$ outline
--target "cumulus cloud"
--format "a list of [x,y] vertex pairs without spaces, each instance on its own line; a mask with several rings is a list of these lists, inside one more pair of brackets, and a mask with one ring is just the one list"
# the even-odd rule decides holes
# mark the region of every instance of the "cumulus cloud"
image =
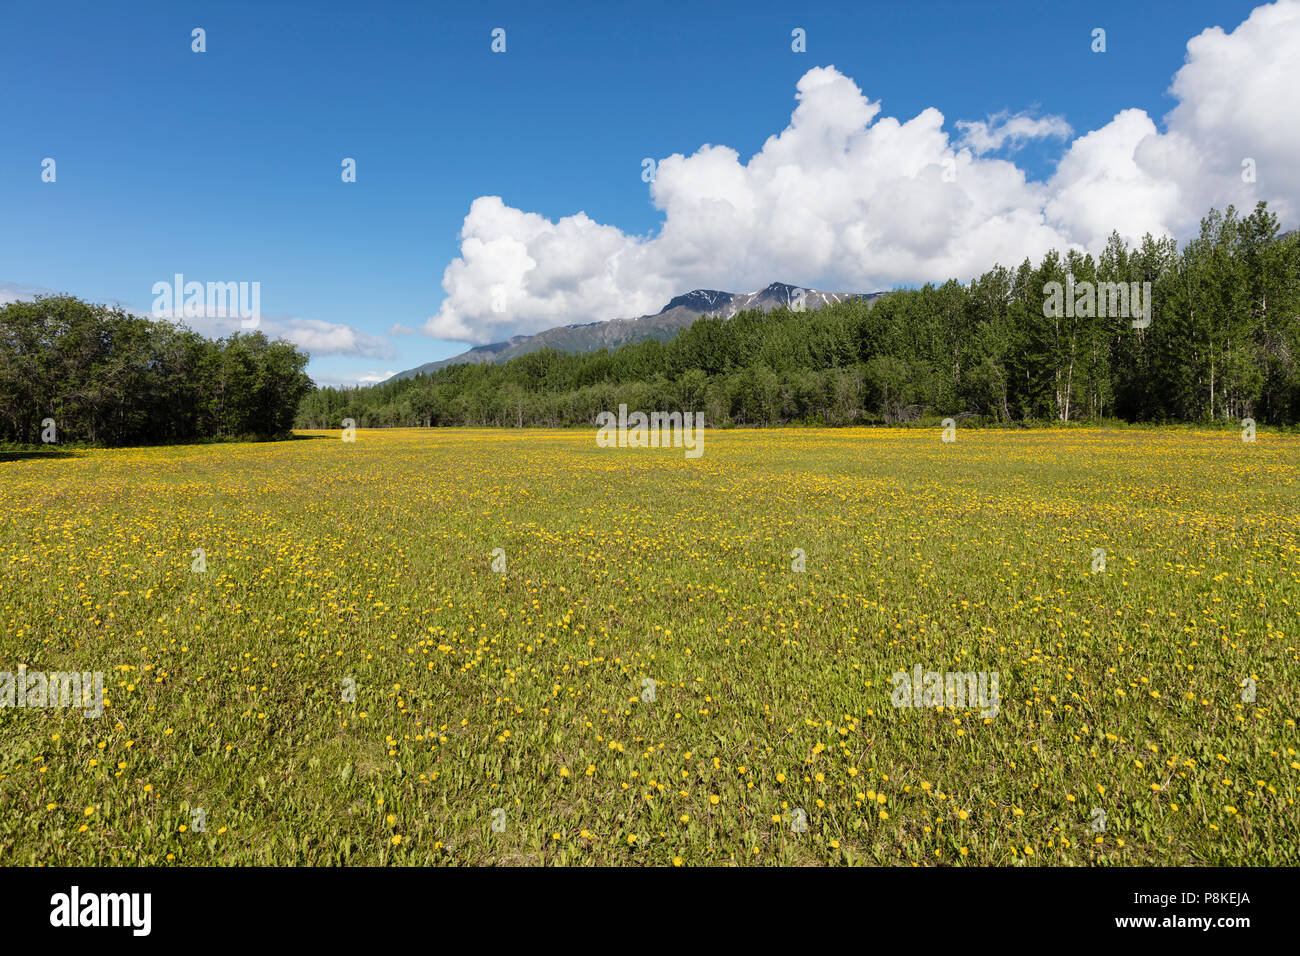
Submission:
[[[672,296],[699,286],[746,292],[776,279],[836,290],[869,291],[900,284],[972,278],[997,262],[1013,266],[1052,247],[1099,251],[1113,229],[1133,243],[1144,234],[1186,236],[1211,206],[1249,208],[1262,198],[1289,225],[1300,211],[1300,178],[1293,173],[1300,150],[1300,0],[1281,0],[1258,8],[1230,33],[1216,26],[1194,37],[1168,91],[1178,104],[1158,123],[1142,109],[1124,109],[1107,124],[1071,139],[1047,181],[1032,181],[1014,162],[990,154],[1045,137],[1066,139],[1073,134],[1063,117],[1005,113],[958,124],[956,140],[944,130],[944,116],[933,107],[906,121],[889,116],[850,79],[831,66],[810,69],[798,82],[791,122],[746,162],[729,146],[706,144],[688,157],[677,153],[660,161],[649,195],[664,219],[657,235],[639,238],[580,213],[553,221],[486,195],[473,201],[463,224],[460,253],[444,270],[445,300],[423,329],[434,337],[481,343],[556,326],[654,312]],[[1256,182],[1243,181],[1244,161],[1250,160]]]

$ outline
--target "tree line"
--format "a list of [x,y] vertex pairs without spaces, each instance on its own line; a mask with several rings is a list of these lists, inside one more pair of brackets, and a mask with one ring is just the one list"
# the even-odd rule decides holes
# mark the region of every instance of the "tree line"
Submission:
[[314,387],[304,371],[309,357],[285,341],[270,341],[261,332],[239,333],[214,341],[178,324],[144,318],[67,296],[49,296],[0,307],[0,442],[31,444],[48,441],[124,446],[232,438],[269,439],[288,435],[300,402]]
[[[1280,233],[1276,217],[1261,202],[1249,216],[1211,210],[1196,237],[1179,249],[1174,240],[1146,237],[1134,248],[1113,235],[1101,255],[1049,252],[1036,266],[1027,259],[1014,270],[997,265],[976,280],[894,291],[872,301],[850,300],[810,312],[743,312],[728,320],[704,317],[666,343],[654,340],[579,355],[540,350],[501,364],[451,365],[432,374],[363,388],[314,388],[305,372],[308,356],[257,331],[210,340],[187,328],[59,295],[0,307],[0,442],[36,444],[54,428],[58,441],[120,446],[217,439],[285,437],[291,428],[339,427],[345,418],[363,427],[460,425],[519,426],[594,425],[598,413],[626,404],[630,409],[700,411],[710,426],[892,423],[950,414],[1000,424],[1092,421],[1193,422],[1246,418],[1280,426],[1300,424],[1300,236]],[[1114,291],[1122,283],[1136,295],[1125,314],[1116,314]],[[1149,322],[1136,318],[1138,290],[1149,290]]]
[[[1252,417],[1262,424],[1289,425],[1300,422],[1300,240],[1294,231],[1280,237],[1277,219],[1261,202],[1249,216],[1213,210],[1201,222],[1199,235],[1179,249],[1174,240],[1146,237],[1134,248],[1113,234],[1101,255],[1051,251],[1036,266],[1027,259],[1016,269],[997,266],[966,285],[956,281],[889,293],[871,302],[851,300],[810,312],[741,313],[728,320],[704,317],[667,342],[649,341],[579,355],[543,350],[499,364],[455,364],[426,375],[364,388],[323,388],[305,396],[296,419],[298,428],[338,427],[345,417],[362,427],[462,425],[513,426],[594,424],[596,415],[625,403],[630,409],[702,411],[709,426],[805,424],[834,425],[891,423],[948,414],[1003,424],[1120,420],[1132,422],[1195,422]],[[1149,325],[1130,312],[1116,316],[1114,295],[1052,304],[1049,291],[1088,289],[1114,283],[1149,292]]]

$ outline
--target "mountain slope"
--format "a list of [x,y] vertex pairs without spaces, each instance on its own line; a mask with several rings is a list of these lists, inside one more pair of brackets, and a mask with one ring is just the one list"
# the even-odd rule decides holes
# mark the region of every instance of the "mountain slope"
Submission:
[[882,294],[829,293],[778,283],[773,283],[757,292],[738,294],[714,290],[699,289],[674,297],[659,313],[632,318],[557,327],[529,336],[514,336],[507,341],[474,347],[459,355],[398,373],[387,380],[392,381],[431,373],[449,365],[471,363],[502,363],[521,355],[547,348],[562,352],[583,353],[606,348],[612,350],[622,345],[652,339],[668,341],[706,314],[729,318],[744,310],[771,311],[778,308],[797,306],[802,291],[803,307],[811,309],[852,298],[871,300]]

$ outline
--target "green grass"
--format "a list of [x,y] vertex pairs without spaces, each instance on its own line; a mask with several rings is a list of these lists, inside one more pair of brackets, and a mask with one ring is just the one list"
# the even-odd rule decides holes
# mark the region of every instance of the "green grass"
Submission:
[[[710,431],[698,461],[677,450],[596,449],[591,432],[406,430],[293,442],[83,452],[0,462],[0,670],[103,670],[108,707],[97,721],[63,709],[0,709],[0,859],[17,864],[897,864],[1300,864],[1297,631],[1300,619],[1300,437],[1188,430],[963,431],[948,445],[937,429]],[[999,673],[999,713],[892,706],[892,673],[923,669]],[[208,570],[193,573],[191,549],[204,548]],[[506,572],[491,571],[492,549],[504,549]],[[805,552],[806,571],[792,571],[792,549]],[[1097,548],[1106,551],[1106,572],[1091,569]]]

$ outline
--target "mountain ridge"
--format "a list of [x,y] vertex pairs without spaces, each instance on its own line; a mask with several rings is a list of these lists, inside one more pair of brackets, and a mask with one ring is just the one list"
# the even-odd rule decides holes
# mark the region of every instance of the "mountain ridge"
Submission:
[[559,326],[531,335],[517,335],[503,341],[473,347],[455,356],[396,373],[384,381],[390,382],[432,373],[455,364],[502,363],[521,355],[547,348],[563,352],[590,352],[605,348],[611,349],[652,338],[667,341],[702,317],[715,315],[727,320],[741,311],[756,309],[766,312],[785,307],[794,308],[801,299],[804,308],[813,309],[850,299],[874,300],[884,292],[866,293],[824,292],[778,282],[751,293],[736,293],[707,289],[695,289],[672,298],[659,312],[642,316]]

